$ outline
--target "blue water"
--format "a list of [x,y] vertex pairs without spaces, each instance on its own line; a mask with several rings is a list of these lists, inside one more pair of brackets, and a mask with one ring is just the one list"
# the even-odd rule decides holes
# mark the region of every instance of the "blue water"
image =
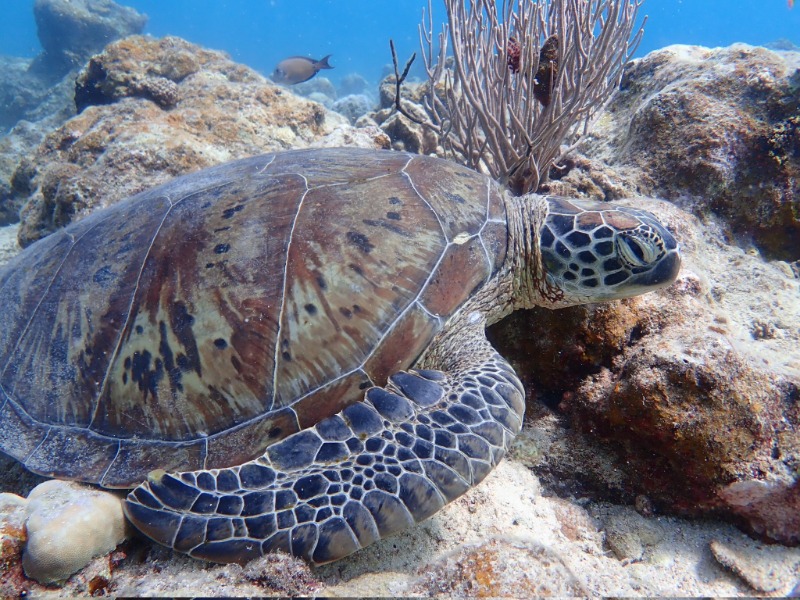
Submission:
[[[302,55],[318,58],[332,53],[331,63],[337,68],[327,73],[334,80],[352,72],[359,72],[370,80],[378,80],[383,67],[390,62],[388,38],[395,38],[401,62],[418,49],[417,28],[425,0],[171,0],[118,0],[122,4],[131,6],[151,17],[145,32],[155,36],[176,35],[210,48],[226,50],[234,59],[269,75],[278,61],[290,55]],[[674,43],[721,46],[739,42],[761,45],[783,38],[800,46],[800,5],[790,10],[786,0],[646,0],[641,13],[649,15],[645,36],[638,55]],[[4,13],[0,23],[0,54],[31,57],[40,52],[32,10],[33,0],[0,0],[0,9]],[[433,5],[441,14],[442,0],[433,0]]]

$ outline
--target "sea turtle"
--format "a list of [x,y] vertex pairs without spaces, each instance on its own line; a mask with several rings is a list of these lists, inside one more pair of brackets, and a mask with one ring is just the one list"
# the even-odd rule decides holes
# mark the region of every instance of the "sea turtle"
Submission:
[[28,247],[0,273],[0,448],[36,473],[132,489],[125,502],[125,513],[137,528],[157,542],[205,560],[241,562],[279,548],[321,565],[423,520],[483,480],[501,458],[523,423],[524,391],[512,368],[488,343],[483,329],[516,309],[535,306],[558,307],[627,297],[669,285],[681,265],[676,241],[649,212],[610,204],[532,195],[514,198],[488,177],[446,160],[398,152],[351,149],[310,149],[270,154],[233,162],[185,176],[96,213]]

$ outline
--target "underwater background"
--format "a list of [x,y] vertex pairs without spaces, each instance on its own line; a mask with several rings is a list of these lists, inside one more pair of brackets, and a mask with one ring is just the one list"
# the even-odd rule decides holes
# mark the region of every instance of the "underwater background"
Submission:
[[[205,565],[136,538],[90,563],[75,561],[64,589],[39,584],[57,576],[36,569],[30,514],[42,479],[2,452],[23,437],[3,415],[11,359],[0,370],[0,598],[87,596],[96,592],[124,596],[430,596],[714,597],[800,595],[800,72],[800,0],[644,0],[639,15],[648,19],[642,43],[609,104],[586,95],[585,106],[602,107],[589,132],[550,168],[540,193],[618,202],[654,213],[680,242],[683,268],[674,286],[629,302],[517,312],[491,327],[489,337],[522,377],[528,399],[525,426],[505,460],[478,488],[419,526],[313,574],[302,561],[283,567],[272,554],[247,565]],[[380,80],[391,63],[388,39],[395,39],[401,64],[419,49],[418,27],[428,0],[115,0],[148,17],[145,34],[112,42],[92,17],[115,12],[112,0],[0,0],[0,292],[13,296],[4,262],[70,223],[183,173],[266,152],[317,147],[384,148],[445,156],[442,141],[398,113]],[[334,69],[288,88],[266,80],[281,60],[296,55],[320,59],[330,54]],[[47,545],[56,555],[101,542],[68,513],[50,529],[72,540]],[[424,115],[420,91],[421,59],[417,58],[403,104]],[[124,262],[111,257],[92,279],[100,286]],[[114,33],[120,37],[144,27],[139,15]],[[433,0],[435,30],[440,30],[446,0]],[[15,305],[0,304],[0,323],[17,319]],[[557,148],[573,141],[558,134],[540,143]],[[34,16],[34,3],[39,9],[43,53]],[[91,245],[109,258],[108,243]],[[588,71],[604,63],[592,53]],[[566,0],[573,7],[587,6],[590,0]]]
[[[325,74],[336,84],[345,75],[355,72],[376,83],[391,58],[388,43],[390,37],[394,39],[401,63],[419,48],[417,28],[428,0],[308,0],[300,3],[295,0],[126,0],[119,3],[149,15],[145,33],[155,36],[174,35],[203,46],[228,52],[235,61],[243,63],[267,75],[271,74],[276,64],[287,56],[300,55],[319,59],[328,54],[335,69]],[[800,5],[790,9],[788,0],[650,0],[643,3],[640,13],[649,16],[644,38],[637,52],[637,57],[670,44],[689,44],[713,47],[730,45],[735,42],[763,45],[785,40],[800,46]],[[37,39],[32,7],[34,0],[3,0],[0,24],[0,55],[33,57],[42,51]],[[434,23],[444,20],[441,2],[434,3]]]

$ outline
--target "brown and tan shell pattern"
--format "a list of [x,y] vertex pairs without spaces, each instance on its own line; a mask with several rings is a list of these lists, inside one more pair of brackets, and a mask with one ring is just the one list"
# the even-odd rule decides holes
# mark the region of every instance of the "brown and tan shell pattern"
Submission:
[[151,469],[183,470],[237,465],[260,454],[268,444],[309,426],[363,397],[366,387],[384,384],[390,374],[410,366],[453,312],[496,272],[505,257],[507,232],[501,192],[490,179],[443,160],[401,153],[350,149],[314,149],[266,155],[231,163],[183,177],[95,214],[29,247],[0,273],[0,448],[35,472],[122,487],[140,482]]

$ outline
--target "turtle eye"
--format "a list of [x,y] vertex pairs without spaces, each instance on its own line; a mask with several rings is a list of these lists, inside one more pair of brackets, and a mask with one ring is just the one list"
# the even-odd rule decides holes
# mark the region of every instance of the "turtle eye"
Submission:
[[618,251],[620,259],[631,268],[644,267],[650,265],[655,262],[659,255],[659,247],[650,236],[642,236],[638,235],[634,232],[621,232],[618,236]]

